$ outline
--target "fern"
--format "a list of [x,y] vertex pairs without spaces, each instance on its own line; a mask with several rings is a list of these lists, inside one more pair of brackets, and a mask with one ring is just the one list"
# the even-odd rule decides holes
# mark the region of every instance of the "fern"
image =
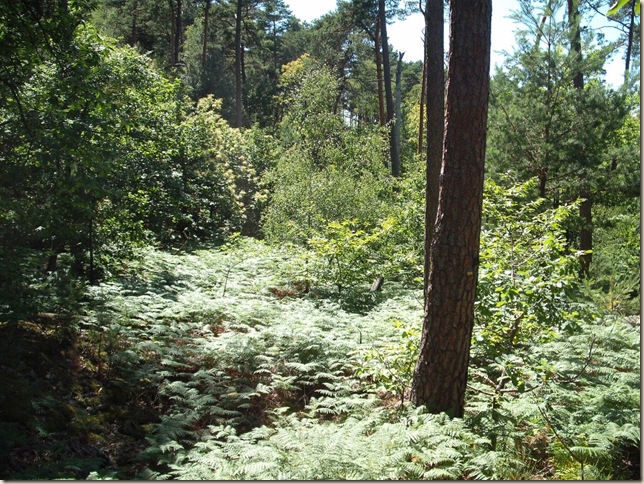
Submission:
[[475,345],[465,419],[456,421],[399,403],[387,408],[378,392],[385,386],[403,396],[408,386],[422,314],[422,291],[387,285],[387,295],[352,313],[347,303],[316,293],[279,299],[269,288],[287,286],[298,270],[284,252],[267,248],[259,242],[242,239],[226,250],[201,250],[179,255],[150,250],[134,266],[130,278],[88,288],[88,310],[80,325],[83,338],[102,345],[91,358],[101,359],[108,391],[128,402],[145,402],[159,417],[138,426],[147,444],[137,457],[144,467],[138,478],[220,479],[514,479],[579,477],[583,462],[585,477],[622,477],[617,471],[621,448],[639,446],[639,330],[616,318],[578,322],[579,330],[564,337],[553,333],[492,358]]
[[507,452],[489,451],[474,457],[465,468],[467,475],[473,479],[490,480],[522,480],[530,477],[529,471],[521,460]]

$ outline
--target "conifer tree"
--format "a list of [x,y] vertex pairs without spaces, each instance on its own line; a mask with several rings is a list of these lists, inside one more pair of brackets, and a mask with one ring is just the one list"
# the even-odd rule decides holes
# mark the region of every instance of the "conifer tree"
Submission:
[[425,405],[434,413],[445,412],[455,417],[463,417],[469,359],[470,343],[474,320],[474,307],[478,268],[489,82],[491,15],[491,0],[452,0],[450,4],[450,50],[446,110],[445,138],[436,224],[429,251],[429,272],[419,358],[415,368],[410,399],[417,405]]

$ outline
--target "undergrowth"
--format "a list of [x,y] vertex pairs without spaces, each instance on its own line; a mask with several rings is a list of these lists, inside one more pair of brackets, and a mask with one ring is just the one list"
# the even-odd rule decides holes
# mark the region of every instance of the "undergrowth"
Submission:
[[[63,326],[32,322],[2,328],[4,350],[24,359],[30,337],[42,360],[11,367],[3,357],[2,377],[17,403],[7,407],[7,396],[2,396],[2,478],[177,479],[602,479],[632,478],[639,469],[639,326],[613,316],[581,322],[575,334],[552,335],[544,342],[517,346],[511,353],[489,355],[485,346],[474,342],[466,418],[453,420],[412,407],[406,399],[416,353],[422,315],[422,292],[387,282],[380,293],[370,293],[367,285],[351,294],[309,285],[302,280],[301,258],[249,239],[237,238],[224,247],[173,253],[150,249],[122,269],[119,279],[86,288],[81,317]],[[31,370],[40,389],[23,382]]]

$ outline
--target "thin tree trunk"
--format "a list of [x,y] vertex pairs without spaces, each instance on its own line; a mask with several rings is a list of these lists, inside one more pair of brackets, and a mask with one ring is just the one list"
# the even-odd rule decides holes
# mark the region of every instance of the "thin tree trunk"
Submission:
[[240,128],[243,124],[243,113],[242,92],[243,87],[242,74],[242,57],[243,53],[242,36],[242,6],[243,0],[237,0],[236,8],[235,29],[235,126]]
[[381,127],[385,127],[386,123],[385,105],[384,96],[384,85],[382,69],[382,61],[380,35],[380,20],[378,16],[374,38],[375,42],[376,67],[377,75],[378,103],[378,108],[379,122]]
[[179,56],[181,48],[182,32],[182,0],[177,0],[176,9],[174,13],[174,26],[173,47],[172,52],[173,54],[172,65],[175,66],[179,63]]
[[427,87],[426,82],[427,84],[427,41],[425,37],[425,49],[424,47],[425,54],[424,59],[421,86],[419,114],[418,134],[417,149],[417,154],[421,155],[423,150],[424,124],[425,98]]
[[88,275],[90,283],[92,285],[96,284],[97,280],[95,269],[95,258],[94,254],[95,250],[94,245],[94,221],[92,216],[89,221],[89,275]]
[[444,55],[444,12],[442,0],[427,0],[425,12],[426,22],[426,64],[427,78],[426,82],[427,102],[426,108],[427,124],[426,140],[427,142],[425,224],[424,247],[425,254],[424,261],[424,290],[426,295],[429,271],[429,256],[438,205],[439,179],[443,154],[444,123],[445,107],[445,85],[443,59]]
[[405,53],[399,53],[399,55],[396,72],[395,89],[396,94],[395,99],[395,120],[393,128],[394,138],[395,150],[398,155],[395,159],[392,159],[392,175],[399,178],[401,175],[402,169],[400,157],[401,137],[402,116],[401,101],[401,84],[402,60]]
[[[394,107],[392,86],[390,60],[389,51],[385,5],[385,0],[379,0],[379,16],[381,35],[382,50],[384,77],[385,96],[386,102],[386,118],[388,124],[394,121]],[[396,149],[393,126],[389,126],[389,133],[390,155],[392,167],[392,175],[396,176],[393,171],[395,166],[399,166],[399,154]]]
[[177,34],[175,38],[176,48],[176,63],[178,64],[180,60],[180,54],[182,46],[183,38],[183,30],[182,15],[183,7],[182,0],[177,0],[176,22],[177,28]]
[[136,46],[137,36],[138,38],[137,31],[137,24],[138,6],[138,2],[135,0],[132,11],[132,19],[130,33],[130,38],[128,44],[132,47]]
[[592,218],[592,210],[593,202],[591,194],[587,191],[582,194],[583,198],[584,198],[580,205],[579,211],[582,225],[580,231],[580,250],[584,252],[580,259],[580,276],[583,278],[589,275],[590,266],[592,262],[593,235]]
[[204,8],[204,19],[203,30],[202,51],[201,62],[202,72],[205,72],[206,68],[207,54],[208,36],[209,26],[209,17],[211,4],[211,0],[206,0]]
[[347,86],[348,80],[346,73],[346,66],[349,62],[352,54],[349,50],[344,53],[344,57],[341,63],[339,63],[337,77],[340,81],[340,85],[335,98],[333,112],[335,114],[340,114],[342,110],[342,95],[345,90]]
[[414,371],[411,393],[411,401],[417,405],[426,405],[431,412],[445,412],[454,417],[463,417],[468,370],[470,345],[474,319],[474,305],[478,272],[487,116],[489,89],[490,43],[492,0],[450,0],[450,45],[443,159],[441,174],[439,202],[434,235],[431,243],[429,276],[419,358]]
[[[579,207],[579,212],[581,223],[579,238],[579,249],[582,254],[580,258],[580,276],[585,278],[588,274],[592,260],[593,238],[592,215],[592,196],[587,188],[583,187],[578,194],[583,200]],[[568,7],[569,23],[572,33],[571,50],[576,61],[575,66],[576,70],[573,80],[573,87],[581,91],[584,91],[584,76],[581,67],[582,56],[581,43],[580,15],[578,7],[578,0],[568,0]]]
[[636,0],[631,0],[631,8],[629,28],[626,54],[625,65],[625,79],[626,81],[630,70],[630,61],[632,53],[632,49],[634,32],[634,22],[635,16]]
[[581,68],[582,57],[581,40],[580,17],[580,13],[578,7],[578,0],[568,0],[568,6],[569,24],[572,32],[571,49],[573,55],[575,74],[574,73],[573,84],[576,89],[584,89],[584,79],[583,72]]
[[545,199],[546,197],[546,191],[548,176],[548,171],[547,167],[542,167],[540,171],[538,176],[539,184],[539,197]]
[[547,5],[544,11],[544,15],[543,15],[540,23],[540,27],[537,33],[534,50],[537,50],[539,46],[545,25],[547,19],[552,13],[552,0],[549,0]]
[[170,59],[170,65],[173,66],[176,64],[176,45],[175,38],[177,33],[176,26],[176,20],[174,0],[168,0],[168,4],[170,13]]

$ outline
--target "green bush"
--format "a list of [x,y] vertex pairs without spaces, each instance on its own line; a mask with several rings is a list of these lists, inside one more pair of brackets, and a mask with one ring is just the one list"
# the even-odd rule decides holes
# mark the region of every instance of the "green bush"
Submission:
[[586,280],[587,293],[600,308],[628,315],[639,315],[640,307],[640,199],[632,199],[615,207],[596,204],[594,208],[594,241],[593,261],[590,267],[590,277]]
[[268,171],[266,177],[272,188],[268,206],[263,218],[263,230],[269,240],[282,243],[287,241],[306,246],[307,241],[324,230],[329,223],[357,219],[360,224],[373,225],[379,220],[391,191],[386,182],[388,175],[384,164],[385,142],[378,129],[371,128],[357,129],[344,125],[341,115],[334,112],[337,83],[326,67],[308,70],[292,89],[282,124],[281,138],[284,144],[284,150],[274,169]]
[[578,255],[568,250],[563,225],[574,215],[577,205],[573,204],[552,209],[545,209],[543,199],[532,200],[529,195],[535,186],[535,180],[506,189],[492,181],[487,181],[484,202],[484,224],[482,229],[479,276],[477,291],[476,316],[473,341],[475,349],[491,357],[510,352],[514,347],[551,340],[561,331],[569,333],[575,331],[583,320],[589,318],[590,306],[582,301],[578,277]]
[[312,237],[309,241],[309,245],[316,258],[314,269],[318,282],[332,284],[340,293],[343,289],[370,282],[379,275],[379,255],[376,250],[376,246],[379,235],[376,231],[369,233],[356,227],[357,219],[340,222],[330,222],[320,235]]

